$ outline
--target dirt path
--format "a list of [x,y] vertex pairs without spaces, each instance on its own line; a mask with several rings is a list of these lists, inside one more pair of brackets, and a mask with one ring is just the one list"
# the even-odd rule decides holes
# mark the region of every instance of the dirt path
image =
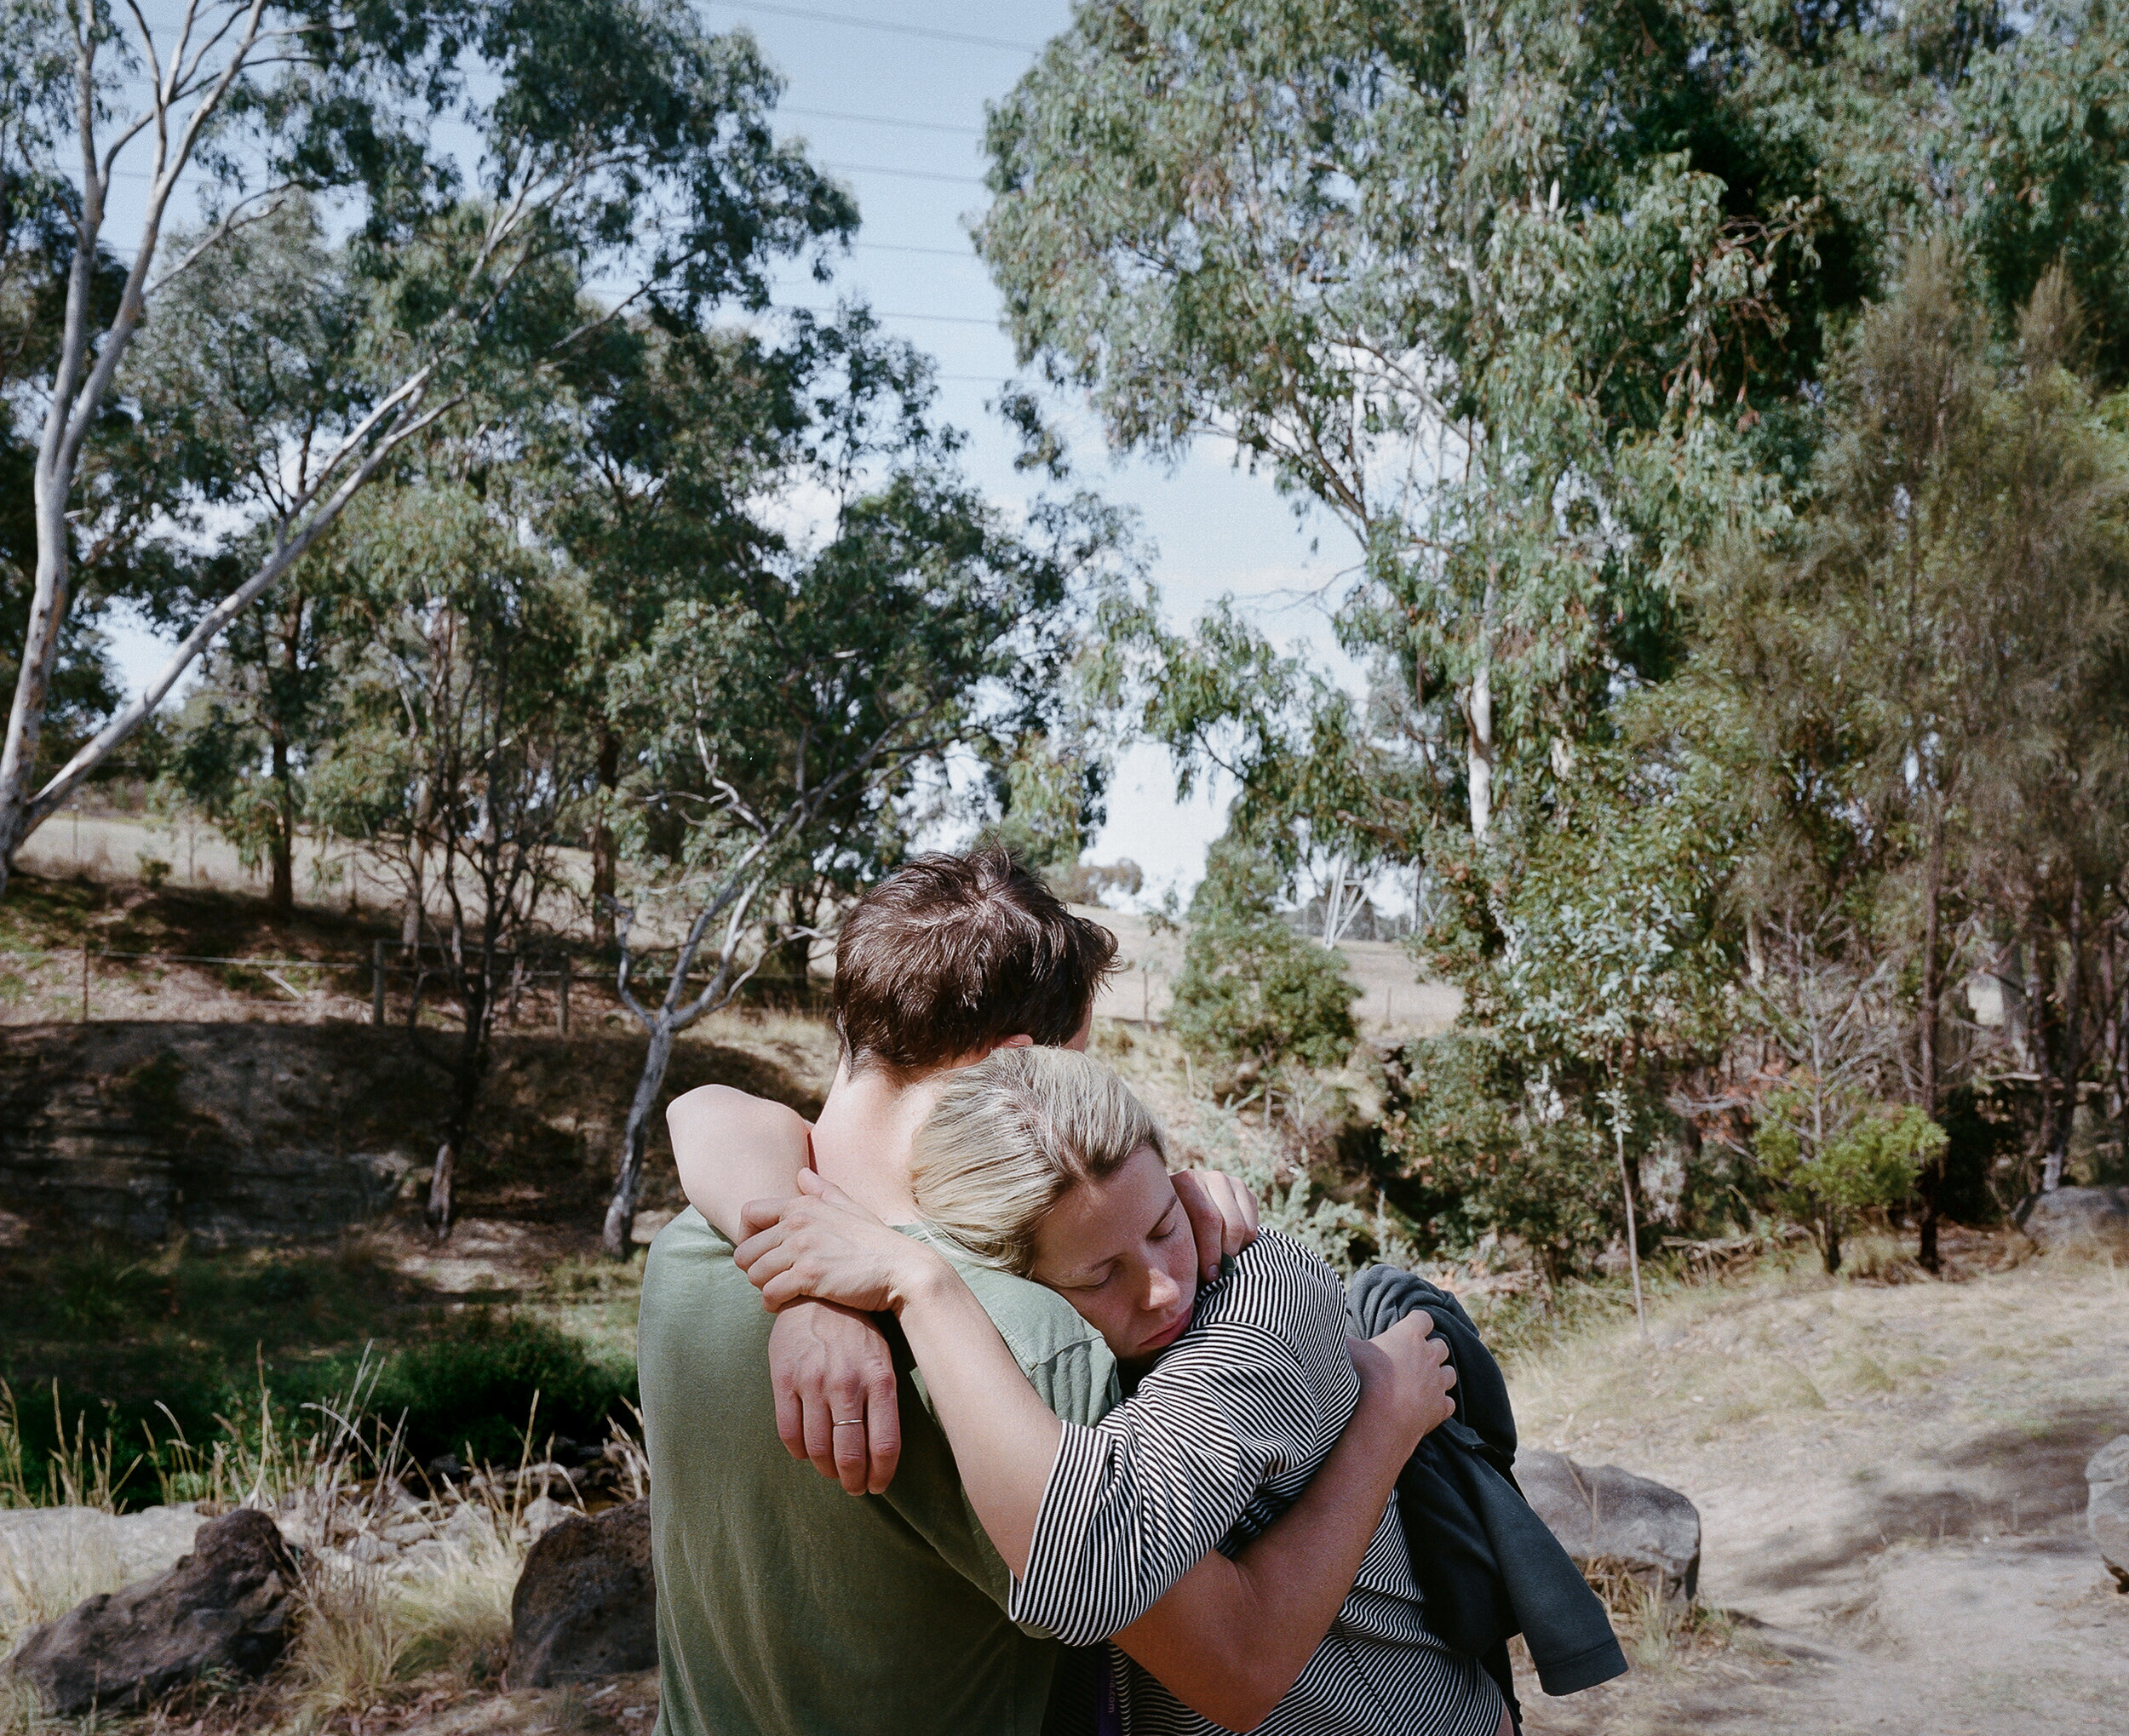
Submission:
[[1759,1733],[2129,1731],[2129,1597],[2116,1592],[2085,1530],[2083,1466],[2093,1450],[2129,1428],[2129,1272],[2034,1258],[1954,1284],[1833,1285],[1809,1277],[1684,1297],[1656,1311],[1646,1354],[1629,1330],[1587,1341],[1518,1372],[1515,1392],[1527,1441],[1654,1476],[1690,1494],[1704,1516],[1703,1600],[1737,1619],[1726,1642],[1643,1644],[1627,1679],[1565,1701],[1531,1696],[1529,1728],[1539,1736],[1732,1730]]

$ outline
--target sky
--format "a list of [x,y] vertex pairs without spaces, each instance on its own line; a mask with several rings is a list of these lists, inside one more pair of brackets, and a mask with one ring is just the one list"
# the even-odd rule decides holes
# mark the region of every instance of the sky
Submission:
[[[1014,371],[1012,343],[1000,325],[1001,300],[968,242],[968,222],[984,204],[980,135],[986,103],[1002,97],[1030,66],[1041,43],[1069,21],[1066,0],[834,1],[823,7],[743,0],[696,0],[712,27],[749,29],[787,81],[779,130],[798,137],[855,192],[863,222],[854,246],[826,287],[795,270],[778,285],[780,305],[828,307],[840,296],[867,298],[886,326],[938,358],[941,413],[971,436],[963,457],[972,477],[1004,504],[1024,504],[1030,484],[1011,468],[1018,443],[986,405]],[[1326,611],[1356,553],[1345,531],[1319,515],[1301,520],[1266,478],[1236,467],[1232,450],[1206,442],[1174,466],[1108,455],[1083,404],[1054,400],[1048,409],[1070,439],[1076,480],[1138,512],[1166,612],[1176,626],[1191,622],[1223,594],[1232,594],[1275,641],[1306,650],[1352,685],[1360,676],[1332,642]],[[1108,820],[1087,851],[1092,862],[1132,858],[1146,872],[1145,901],[1174,889],[1185,897],[1202,874],[1206,846],[1222,831],[1230,790],[1214,783],[1179,803],[1166,754],[1144,745],[1122,757],[1110,793]],[[117,624],[113,649],[135,690],[161,661],[159,645],[136,625]],[[123,249],[135,234],[122,197],[115,201],[110,240]]]

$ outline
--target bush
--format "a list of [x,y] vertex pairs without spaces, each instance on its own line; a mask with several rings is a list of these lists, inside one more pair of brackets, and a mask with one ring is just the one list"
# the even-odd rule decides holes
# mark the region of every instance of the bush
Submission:
[[1183,969],[1174,985],[1171,1023],[1180,1041],[1200,1058],[1271,1069],[1294,1064],[1332,1069],[1345,1063],[1357,1037],[1351,1008],[1358,991],[1346,977],[1345,959],[1298,935],[1277,909],[1277,872],[1242,842],[1224,838],[1212,848],[1207,877],[1192,900]]
[[1811,1231],[1829,1274],[1840,1268],[1842,1236],[1858,1212],[1894,1205],[1911,1194],[1919,1170],[1946,1149],[1946,1132],[1915,1107],[1877,1104],[1808,1083],[1771,1091],[1764,1100],[1753,1144],[1764,1173],[1776,1190],[1783,1211]]
[[1524,1079],[1498,1040],[1486,1031],[1455,1030],[1412,1042],[1403,1055],[1403,1086],[1395,1093],[1384,1122],[1382,1149],[1400,1179],[1390,1186],[1391,1197],[1420,1228],[1422,1244],[1432,1251],[1468,1252],[1489,1234],[1524,1240],[1553,1282],[1586,1266],[1623,1227],[1608,1126],[1592,1126],[1568,1099]]
[[535,1447],[551,1433],[587,1441],[604,1436],[608,1416],[620,1402],[636,1396],[635,1371],[591,1359],[580,1343],[551,1325],[521,1315],[477,1313],[455,1322],[448,1335],[413,1345],[391,1355],[381,1372],[370,1408],[387,1427],[405,1414],[408,1449],[419,1460],[449,1451],[467,1463],[514,1461],[538,1395]]

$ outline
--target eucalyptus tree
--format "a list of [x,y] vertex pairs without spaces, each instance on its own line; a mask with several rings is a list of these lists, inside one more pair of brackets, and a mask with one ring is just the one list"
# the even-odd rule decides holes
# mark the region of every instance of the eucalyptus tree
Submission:
[[309,811],[402,880],[408,908],[418,915],[415,1017],[428,980],[458,1006],[461,1025],[428,1203],[428,1220],[440,1235],[450,1228],[456,1175],[473,1138],[501,991],[559,885],[560,846],[588,776],[593,751],[564,696],[577,680],[582,659],[581,590],[564,562],[526,536],[525,484],[505,465],[480,471],[462,461],[371,494],[366,510],[344,525],[331,550],[336,610],[336,727],[311,769]]
[[[328,245],[310,200],[295,195],[227,238],[164,292],[152,328],[135,344],[121,377],[135,411],[127,470],[152,469],[198,551],[155,600],[154,616],[189,625],[271,558],[273,525],[289,523],[314,464],[361,401],[361,351],[371,337],[365,297],[343,249]],[[208,815],[249,860],[267,866],[270,903],[284,914],[293,908],[295,843],[303,816],[302,771],[330,725],[334,610],[319,562],[300,562],[253,607],[237,614],[203,657],[202,680],[189,696],[165,777],[181,798]],[[235,512],[238,522],[217,538],[206,534],[209,521]]]
[[[908,811],[957,753],[1010,759],[1013,747],[1048,724],[1064,677],[1082,649],[1090,607],[1128,575],[1128,523],[1087,496],[1036,501],[1017,524],[960,474],[957,434],[933,421],[929,363],[851,316],[818,347],[805,385],[805,463],[789,478],[829,502],[809,535],[798,531],[738,568],[701,567],[674,591],[644,642],[608,675],[609,707],[648,726],[639,757],[623,782],[623,846],[645,882],[618,922],[620,995],[650,1040],[628,1119],[603,1240],[610,1254],[625,1255],[641,1183],[646,1142],[675,1036],[736,996],[765,956],[749,946],[750,922],[775,889],[810,873],[876,874],[909,835]],[[678,942],[663,946],[636,926],[649,906],[668,908]],[[664,952],[662,992],[646,965]]]
[[[633,311],[688,324],[724,300],[764,306],[769,262],[845,232],[855,220],[848,199],[768,129],[778,83],[747,37],[710,35],[680,0],[439,0],[403,6],[336,9],[323,0],[179,0],[168,23],[101,0],[28,0],[11,14],[22,56],[46,69],[37,126],[23,135],[31,164],[53,180],[71,163],[80,179],[60,339],[33,392],[43,427],[32,478],[37,565],[0,771],[0,876],[25,837],[136,729],[230,621],[278,582],[366,484],[500,371],[544,373],[607,323]],[[336,197],[373,318],[341,410],[250,509],[260,524],[259,559],[194,620],[164,668],[47,780],[33,777],[50,684],[72,605],[71,558],[85,512],[79,473],[87,440],[115,395],[134,339],[174,285],[246,226],[302,190]],[[114,303],[95,300],[114,177],[147,175],[143,214]],[[178,187],[192,178],[204,222],[178,247],[165,243]],[[605,301],[588,311],[575,292],[595,282]],[[462,163],[451,142],[472,139]]]
[[686,328],[639,320],[610,326],[568,370],[568,388],[525,424],[543,468],[542,530],[582,576],[586,606],[584,665],[577,693],[597,743],[594,786],[582,815],[591,857],[588,896],[594,938],[611,946],[624,782],[664,719],[656,695],[618,694],[610,679],[656,631],[667,609],[701,595],[703,587],[760,559],[777,542],[756,509],[804,465],[806,410],[798,388],[813,368],[818,334],[806,319],[786,345],[737,328]]
[[[1751,56],[1716,54],[1696,13],[1633,5],[1564,9],[1510,0],[1389,8],[1362,0],[1260,0],[1212,9],[1176,0],[1087,0],[990,121],[993,202],[978,232],[1024,357],[1091,392],[1113,444],[1168,454],[1201,437],[1226,442],[1351,531],[1363,565],[1341,621],[1351,647],[1386,651],[1463,750],[1450,811],[1482,839],[1490,831],[1510,759],[1541,776],[1556,741],[1577,739],[1617,682],[1661,673],[1678,647],[1670,587],[1710,529],[1771,506],[1741,435],[1782,409],[1816,345],[1809,238],[1833,220],[1813,203],[1815,138],[1768,138],[1736,85]],[[1725,181],[1698,157],[1724,155]]]

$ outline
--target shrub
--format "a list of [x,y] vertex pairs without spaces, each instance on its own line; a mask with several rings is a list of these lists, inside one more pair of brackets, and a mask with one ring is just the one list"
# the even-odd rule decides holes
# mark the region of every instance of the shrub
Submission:
[[634,1370],[594,1360],[578,1342],[550,1324],[519,1315],[476,1313],[453,1322],[450,1333],[399,1350],[385,1363],[370,1408],[388,1425],[405,1415],[408,1450],[420,1459],[450,1451],[468,1463],[514,1461],[537,1394],[537,1432],[590,1441],[603,1436],[607,1416],[621,1401],[635,1397]]
[[1842,1235],[1858,1212],[1891,1206],[1911,1193],[1919,1170],[1946,1148],[1946,1132],[1916,1107],[1876,1104],[1851,1093],[1813,1087],[1808,1083],[1779,1087],[1763,1099],[1753,1145],[1764,1172],[1788,1216],[1811,1231],[1829,1274],[1840,1269]]
[[1212,848],[1207,876],[1192,900],[1183,969],[1174,985],[1171,1021],[1179,1039],[1198,1057],[1270,1070],[1288,1064],[1329,1069],[1344,1063],[1357,1038],[1351,1008],[1358,991],[1346,977],[1345,959],[1298,935],[1277,909],[1277,871],[1242,841],[1224,838]]
[[1609,1127],[1592,1125],[1571,1100],[1523,1077],[1499,1041],[1489,1032],[1456,1029],[1410,1044],[1403,1057],[1403,1083],[1385,1119],[1382,1150],[1400,1177],[1392,1197],[1420,1224],[1429,1247],[1466,1251],[1489,1234],[1524,1240],[1554,1281],[1585,1266],[1622,1228]]

